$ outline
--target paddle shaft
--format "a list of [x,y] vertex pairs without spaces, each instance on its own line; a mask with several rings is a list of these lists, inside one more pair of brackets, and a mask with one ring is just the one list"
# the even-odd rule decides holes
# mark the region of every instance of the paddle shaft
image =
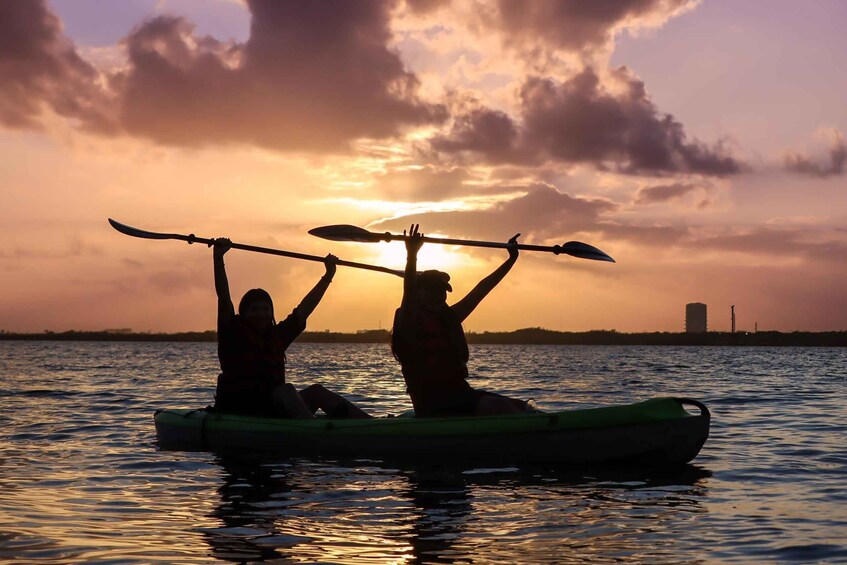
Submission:
[[[422,236],[422,241],[427,242],[441,244],[465,246],[504,249],[508,249],[509,244],[501,242],[489,242],[460,239],[440,238],[426,236]],[[517,243],[517,249],[525,251],[531,251],[550,252],[557,254],[562,252],[562,246],[546,246]],[[389,241],[406,240],[409,236],[388,233],[380,234],[372,232],[382,240]]]
[[[190,244],[197,243],[209,245],[214,245],[214,239],[198,237],[193,234],[187,235],[150,232],[122,224],[110,218],[109,222],[116,230],[130,236],[148,239],[170,239],[184,241]],[[247,251],[317,262],[325,263],[326,258],[324,257],[276,249],[232,242],[231,248]],[[337,265],[391,274],[403,278],[404,272],[379,266],[360,263],[338,259],[336,263]]]

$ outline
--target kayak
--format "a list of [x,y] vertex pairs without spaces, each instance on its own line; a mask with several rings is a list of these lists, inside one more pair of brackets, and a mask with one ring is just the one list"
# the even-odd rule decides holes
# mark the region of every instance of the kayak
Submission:
[[[286,455],[396,459],[436,462],[467,460],[512,463],[586,465],[617,462],[657,465],[684,464],[694,459],[708,438],[710,423],[710,411],[699,401],[681,398],[656,398],[633,404],[556,412],[538,412],[495,416],[418,418],[405,416],[368,419],[332,419],[323,417],[310,420],[280,419],[227,414],[204,409],[166,409],[157,411],[154,418],[159,447],[169,450],[232,452],[273,452]],[[692,414],[684,406],[694,406],[700,413]]]

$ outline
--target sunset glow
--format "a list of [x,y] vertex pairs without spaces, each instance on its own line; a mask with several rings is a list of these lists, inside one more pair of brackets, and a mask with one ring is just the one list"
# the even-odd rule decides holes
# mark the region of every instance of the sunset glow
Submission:
[[[313,227],[343,223],[397,233],[418,222],[426,235],[504,242],[518,232],[522,242],[551,245],[577,239],[598,247],[618,260],[613,264],[528,252],[465,325],[476,331],[540,326],[559,330],[682,331],[685,303],[702,302],[709,306],[709,329],[727,331],[734,303],[740,330],[847,330],[847,225],[845,68],[847,5],[840,1],[670,0],[620,3],[381,0],[327,4],[316,2],[144,0],[125,4],[87,0],[33,0],[0,3],[0,221],[0,330],[29,332],[129,328],[142,332],[213,329],[215,310],[211,252],[202,246],[127,238],[108,227],[107,217],[148,230],[214,237],[402,269],[406,254],[402,242],[365,244],[324,241],[306,234]],[[308,328],[347,331],[385,326],[400,301],[402,281],[394,276],[341,269]],[[261,285],[275,295],[278,316],[292,308],[323,272],[319,264],[234,252],[227,258],[233,294]],[[457,300],[507,257],[505,251],[429,245],[420,254],[419,267],[450,271]]]

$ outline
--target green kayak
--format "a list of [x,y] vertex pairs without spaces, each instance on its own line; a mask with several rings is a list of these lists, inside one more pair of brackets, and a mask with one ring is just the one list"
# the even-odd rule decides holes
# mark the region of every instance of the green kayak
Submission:
[[[709,435],[710,414],[706,406],[696,400],[677,398],[657,398],[633,404],[548,413],[544,412],[498,416],[425,418],[389,417],[364,420],[318,418],[313,420],[278,419],[235,415],[203,410],[169,409],[156,411],[155,422],[159,445],[163,449],[227,452],[248,451],[265,451],[291,455],[320,455],[332,457],[370,457],[388,459],[410,459],[423,462],[466,460],[513,463],[593,464],[624,461],[660,465],[687,463],[696,457]],[[696,407],[700,414],[691,414],[684,405]]]

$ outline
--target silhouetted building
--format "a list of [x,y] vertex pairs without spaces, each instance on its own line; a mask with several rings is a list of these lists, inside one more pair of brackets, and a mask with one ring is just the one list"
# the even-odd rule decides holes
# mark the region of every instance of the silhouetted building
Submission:
[[707,333],[707,308],[706,304],[700,303],[691,303],[686,305],[686,321],[685,323],[686,333]]

